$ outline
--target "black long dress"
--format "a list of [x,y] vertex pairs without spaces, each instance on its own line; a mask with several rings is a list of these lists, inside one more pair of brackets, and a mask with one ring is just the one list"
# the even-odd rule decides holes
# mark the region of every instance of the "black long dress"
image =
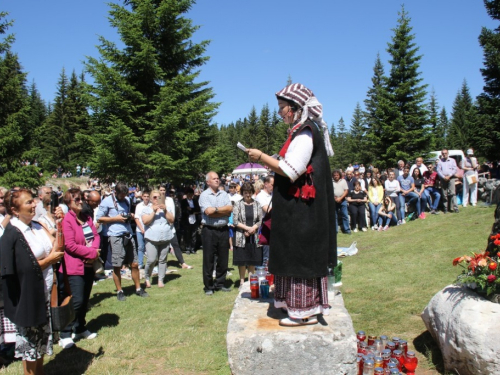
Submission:
[[[250,236],[245,238],[245,247],[235,247],[233,255],[233,265],[238,266],[258,266],[262,265],[263,260],[263,256],[262,247],[257,247],[255,241],[255,235]],[[245,205],[245,225],[250,227],[254,225],[254,210],[253,205]]]
[[327,283],[328,265],[336,266],[337,262],[337,250],[335,226],[335,205],[333,197],[333,187],[328,159],[322,135],[315,123],[306,120],[292,135],[292,140],[306,128],[312,131],[313,149],[310,164],[313,170],[312,177],[316,197],[306,200],[295,197],[290,193],[298,188],[302,190],[306,181],[305,173],[292,184],[289,178],[276,174],[273,195],[273,211],[270,248],[269,271],[276,276],[275,307],[287,307],[289,316],[293,318],[304,318],[328,310]]

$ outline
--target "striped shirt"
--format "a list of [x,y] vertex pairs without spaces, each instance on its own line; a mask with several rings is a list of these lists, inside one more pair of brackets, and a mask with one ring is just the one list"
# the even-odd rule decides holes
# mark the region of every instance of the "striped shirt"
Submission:
[[202,223],[209,226],[220,227],[227,226],[229,218],[229,216],[217,217],[210,217],[205,214],[205,210],[210,207],[221,207],[231,205],[231,202],[227,193],[223,191],[218,190],[217,193],[214,193],[211,188],[207,188],[206,190],[202,192],[199,199],[199,203],[202,214]]

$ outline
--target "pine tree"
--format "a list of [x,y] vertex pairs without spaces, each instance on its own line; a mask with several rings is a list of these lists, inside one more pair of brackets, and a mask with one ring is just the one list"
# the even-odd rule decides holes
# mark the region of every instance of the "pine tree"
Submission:
[[439,117],[438,124],[435,135],[436,139],[435,148],[434,150],[441,150],[444,148],[448,147],[448,140],[447,142],[448,136],[449,122],[447,113],[445,107],[443,107],[440,113]]
[[[484,156],[491,160],[496,160],[500,159],[500,149],[498,145],[500,142],[500,39],[500,26],[493,30],[483,27],[478,41],[483,49],[484,59],[484,66],[481,70],[485,83],[483,88],[484,92],[477,97],[478,117],[481,144],[475,146],[477,155]],[[488,15],[495,20],[500,20],[500,0],[484,0],[484,2]]]
[[337,140],[336,144],[337,150],[335,150],[336,161],[335,166],[339,168],[345,169],[349,163],[352,163],[353,161],[351,157],[350,146],[350,138],[342,116],[339,120],[337,127]]
[[358,102],[355,108],[352,119],[351,124],[350,130],[351,142],[351,148],[353,156],[353,160],[359,163],[367,164],[373,160],[374,158],[370,151],[367,136],[366,138],[369,129],[365,121],[363,110]]
[[390,55],[391,70],[387,83],[387,89],[390,96],[392,107],[388,128],[382,131],[389,134],[383,147],[386,151],[383,158],[390,165],[395,165],[399,159],[412,160],[422,155],[429,147],[429,135],[427,127],[428,121],[428,112],[424,103],[427,94],[426,89],[427,85],[422,84],[422,78],[420,78],[419,65],[422,56],[418,54],[419,49],[414,42],[415,37],[410,26],[410,19],[403,6],[399,15],[398,24],[394,31],[391,43],[388,43],[387,51]]
[[458,92],[454,101],[452,110],[449,131],[447,139],[449,149],[455,149],[465,150],[473,144],[477,136],[477,124],[476,111],[466,80],[464,79],[463,83],[459,92]]
[[[94,80],[91,90],[91,126],[94,136],[92,141],[95,156],[105,151],[110,160],[100,156],[93,159],[91,166],[95,174],[105,178],[154,183],[167,180],[178,182],[194,178],[207,171],[211,150],[206,149],[216,134],[209,124],[219,104],[211,102],[214,95],[207,82],[195,82],[200,74],[198,70],[209,58],[204,56],[209,41],[195,43],[190,40],[197,28],[185,15],[194,4],[194,0],[128,0],[125,6],[111,4],[110,18],[112,26],[116,27],[125,46],[121,48],[101,37],[99,47],[100,59],[89,58],[87,67]],[[127,139],[126,144],[117,138],[116,125],[123,131]],[[111,170],[107,164],[114,166]]]
[[437,134],[439,131],[438,127],[439,125],[439,108],[435,92],[436,91],[432,90],[430,95],[430,99],[428,107],[429,113],[429,120],[431,137],[430,142],[430,150],[437,150],[436,145],[439,141],[437,138]]
[[[29,99],[26,87],[26,74],[22,71],[18,56],[10,49],[15,37],[11,34],[7,34],[0,42],[0,176],[0,184],[7,186],[36,187],[43,183],[43,178],[40,177],[38,168],[32,166],[22,166],[21,163],[30,144],[33,135],[31,131],[25,131],[25,127],[29,122]],[[0,36],[4,35],[14,22],[5,20],[8,14],[0,11]]]
[[[372,85],[367,93],[367,97],[364,101],[365,105],[364,120],[366,124],[367,128],[366,140],[367,150],[372,157],[370,162],[374,162],[384,158],[387,146],[392,140],[391,135],[384,131],[389,125],[392,108],[389,94],[386,88],[387,82],[387,78],[384,73],[384,68],[378,53],[373,70],[374,73],[371,79]],[[377,164],[379,166],[386,166],[383,161]]]

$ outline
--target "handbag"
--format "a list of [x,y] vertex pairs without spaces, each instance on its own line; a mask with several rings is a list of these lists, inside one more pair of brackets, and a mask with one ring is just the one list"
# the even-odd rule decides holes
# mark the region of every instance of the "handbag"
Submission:
[[478,182],[477,177],[475,174],[470,174],[472,175],[466,175],[467,183],[470,185],[476,184]]
[[93,263],[92,263],[94,271],[97,274],[104,273],[103,261],[102,261],[100,257],[96,258],[98,259],[95,259]]
[[258,241],[259,245],[269,245],[270,241],[271,229],[271,220],[272,222],[271,213],[271,205],[269,205],[268,209],[262,220],[262,223],[259,229],[258,236]]
[[56,276],[56,266],[54,265],[53,283],[51,297],[51,313],[52,331],[61,331],[75,319],[75,314],[69,282],[64,258],[63,256],[61,263],[62,263],[64,282],[64,291],[66,295],[60,304],[58,302],[59,297],[58,292]]

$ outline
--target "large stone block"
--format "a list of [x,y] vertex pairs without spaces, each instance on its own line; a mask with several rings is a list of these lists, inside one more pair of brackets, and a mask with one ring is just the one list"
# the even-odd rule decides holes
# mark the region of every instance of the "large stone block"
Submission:
[[449,285],[439,292],[432,298],[421,316],[427,328],[438,344],[441,350],[446,371],[454,371],[460,375],[493,374],[500,374],[500,358],[498,354],[500,350],[500,327],[498,323],[500,318],[500,305],[489,301],[481,297],[474,292],[464,287]]
[[330,298],[329,302],[332,307],[330,314],[320,317],[318,324],[314,325],[295,327],[279,327],[279,320],[287,316],[279,309],[275,309],[273,303],[273,293],[267,300],[251,300],[250,295],[249,283],[246,282],[236,300],[228,325],[227,340],[228,357],[231,370],[234,375],[317,374],[330,374],[334,375],[349,374],[356,374],[356,338],[351,318],[344,306],[343,298],[339,293],[334,299]]

